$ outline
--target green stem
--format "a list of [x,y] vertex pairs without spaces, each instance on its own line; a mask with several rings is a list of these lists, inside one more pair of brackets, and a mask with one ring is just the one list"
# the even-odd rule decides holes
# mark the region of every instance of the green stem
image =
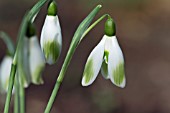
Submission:
[[25,91],[23,83],[23,79],[20,79],[21,81],[19,88],[20,90],[19,91],[20,105],[20,113],[25,113]]
[[[45,110],[44,113],[50,113],[52,106],[54,102],[59,89],[61,84],[63,80],[69,64],[76,49],[76,48],[86,34],[93,28],[102,20],[107,16],[108,16],[110,15],[106,14],[104,15],[95,22],[88,28],[86,28],[90,22],[88,22],[93,20],[91,19],[95,18],[93,17],[90,18],[91,20],[89,20],[88,19],[89,16],[87,16],[85,20],[81,23],[76,32],[71,43],[70,47],[68,51],[62,67],[62,68],[58,77],[55,85],[50,98],[47,105]],[[101,8],[100,4],[98,7],[99,8]],[[83,34],[79,35],[79,32]],[[86,27],[85,28],[85,29],[82,28]],[[96,12],[97,13],[99,10]],[[80,29],[81,28],[83,29]]]
[[12,62],[11,69],[10,76],[8,90],[5,104],[4,113],[8,113],[9,111],[10,104],[12,92],[13,87],[14,83],[15,75],[17,67],[17,65],[13,63]]
[[31,22],[33,18],[41,8],[48,0],[41,0],[35,4],[31,10],[27,13],[26,14],[23,19],[22,23],[20,27],[20,29],[18,33],[18,42],[17,47],[15,52],[13,61],[10,74],[10,77],[8,90],[5,104],[4,113],[8,113],[9,112],[9,108],[10,104],[12,91],[14,83],[15,76],[17,65],[16,67],[17,60],[21,60],[19,59],[18,58],[18,54],[19,54],[22,47],[24,37],[25,37],[26,32],[28,24],[28,22]]
[[14,101],[14,113],[20,113],[19,110],[19,83],[18,85],[19,82],[18,75],[16,75],[15,84],[15,88]]

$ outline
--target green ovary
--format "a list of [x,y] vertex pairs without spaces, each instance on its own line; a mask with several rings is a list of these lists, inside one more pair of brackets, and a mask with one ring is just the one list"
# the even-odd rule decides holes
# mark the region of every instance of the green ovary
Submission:
[[114,77],[114,81],[117,85],[121,85],[125,77],[124,70],[124,63],[120,62],[122,63],[118,63],[120,64],[116,67],[117,68],[113,70],[113,75],[112,76]]
[[43,51],[45,55],[45,57],[47,60],[52,58],[52,61],[55,62],[56,62],[60,54],[60,48],[61,48],[60,44],[55,41],[47,41],[49,42],[45,42],[44,45]]
[[89,83],[89,82],[92,78],[94,74],[93,65],[93,60],[91,58],[87,63],[85,69],[84,74],[83,74],[85,78],[85,82],[86,84]]

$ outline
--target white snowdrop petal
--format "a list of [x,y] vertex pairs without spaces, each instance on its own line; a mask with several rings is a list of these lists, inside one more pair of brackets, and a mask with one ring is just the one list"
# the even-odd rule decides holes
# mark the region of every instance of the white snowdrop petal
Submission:
[[29,60],[30,74],[31,74],[32,82],[35,84],[42,84],[43,82],[42,76],[41,74],[45,66],[45,61],[42,51],[38,42],[38,40],[36,36],[34,36],[30,38],[30,43],[29,48],[30,46],[29,52],[30,50],[29,54],[30,52]]
[[109,50],[108,66],[108,72],[111,80],[113,84],[114,84],[119,87],[124,88],[125,86],[126,81],[125,78],[124,64],[124,60],[123,55],[117,40],[115,36],[113,36],[112,38],[111,36],[112,43]]
[[7,92],[8,88],[8,86],[10,74],[11,69],[12,57],[8,56],[5,56],[2,61],[0,67],[0,86],[1,92]]
[[102,64],[104,52],[104,48],[105,38],[103,38],[100,42],[93,50],[90,54],[87,60],[85,67],[84,74],[83,72],[82,84],[83,86],[87,86],[93,83],[93,82],[96,78],[100,70]]
[[54,64],[57,60],[60,54],[62,46],[62,37],[61,30],[58,17],[57,15],[55,16],[46,16],[45,22],[43,28],[42,27],[41,38],[41,47],[44,53],[46,60],[46,62],[50,64]]
[[21,49],[22,53],[23,54],[18,56],[23,58],[19,58],[23,60],[21,62],[21,60],[17,63],[19,63],[18,66],[18,70],[17,68],[18,72],[18,73],[20,77],[20,80],[22,75],[22,79],[24,87],[28,87],[31,82],[30,71],[29,62],[28,58],[29,60],[29,44],[30,42],[28,37],[24,37],[24,39],[23,48]]

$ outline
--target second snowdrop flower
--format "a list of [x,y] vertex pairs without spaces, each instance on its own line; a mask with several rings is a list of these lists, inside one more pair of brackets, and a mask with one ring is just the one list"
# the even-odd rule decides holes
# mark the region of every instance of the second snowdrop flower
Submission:
[[43,70],[45,66],[45,61],[42,51],[38,42],[38,39],[35,32],[35,26],[34,28],[33,24],[30,24],[28,28],[28,32],[27,33],[29,48],[28,47],[29,52],[29,56],[27,60],[29,61],[28,65],[30,72],[31,73],[29,73],[31,77],[32,83],[37,84],[42,84],[43,82],[42,75],[41,75]]
[[46,61],[48,64],[52,64],[56,63],[57,60],[61,52],[62,44],[62,37],[60,25],[58,16],[57,15],[57,6],[55,2],[54,1],[50,3],[48,7],[48,13],[46,17],[45,22],[42,29],[41,36],[41,47],[45,56]]
[[124,64],[124,60],[122,51],[118,43],[117,39],[115,35],[115,24],[111,18],[110,18],[106,21],[105,26],[105,34],[100,42],[93,50],[88,58],[83,75],[82,84],[83,86],[87,86],[93,83],[97,76],[101,68],[101,70],[102,74],[105,79],[110,79],[112,83],[119,87],[125,87],[125,81]]

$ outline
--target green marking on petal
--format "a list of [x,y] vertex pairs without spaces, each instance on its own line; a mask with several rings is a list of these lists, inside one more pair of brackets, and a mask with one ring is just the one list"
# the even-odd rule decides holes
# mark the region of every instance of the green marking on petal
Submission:
[[55,63],[57,60],[60,54],[60,51],[61,45],[55,41],[49,41],[44,43],[43,51],[45,55],[46,60],[51,59],[52,57],[52,61]]
[[116,85],[121,85],[123,81],[125,78],[124,67],[124,63],[122,62],[120,63],[119,64],[116,68],[116,69],[113,70],[113,75],[112,76],[114,77],[114,81]]
[[108,61],[109,51],[105,50],[104,53],[104,58],[106,63],[108,63]]
[[85,80],[85,84],[89,83],[89,82],[93,77],[94,73],[93,64],[93,60],[91,58],[87,63],[85,67],[85,70],[83,76],[84,74]]
[[43,64],[42,66],[40,66],[37,68],[36,69],[33,73],[32,78],[32,82],[35,84],[43,84],[42,73],[42,72],[44,68]]
[[108,65],[105,60],[104,60],[102,64],[101,71],[104,78],[106,79],[110,78],[108,76]]

